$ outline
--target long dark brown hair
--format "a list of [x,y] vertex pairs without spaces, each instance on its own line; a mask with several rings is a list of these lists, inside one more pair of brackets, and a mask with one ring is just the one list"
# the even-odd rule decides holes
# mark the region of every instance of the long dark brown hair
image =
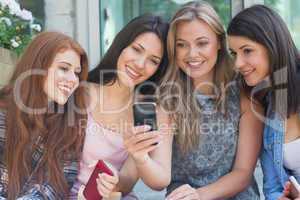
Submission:
[[[89,72],[88,79],[89,82],[97,83],[102,85],[106,85],[113,84],[117,79],[117,62],[122,51],[128,46],[140,35],[144,33],[150,32],[156,34],[160,40],[164,49],[163,52],[163,56],[159,66],[156,72],[146,81],[140,84],[140,92],[143,94],[154,94],[154,88],[150,87],[148,83],[154,83],[154,85],[158,84],[165,73],[167,68],[168,62],[167,56],[166,41],[169,25],[166,21],[165,23],[162,18],[158,16],[150,14],[144,14],[133,19],[117,34],[107,52],[104,56],[100,63],[96,67],[96,68]],[[103,77],[101,77],[101,73],[103,73]],[[106,72],[109,71],[110,73]]]
[[[257,92],[258,95],[252,95],[255,97],[262,97],[261,93],[265,94],[267,93],[271,94],[272,100],[272,105],[274,110],[286,117],[299,111],[300,101],[300,64],[299,53],[286,24],[284,22],[282,18],[276,12],[264,5],[255,5],[242,11],[235,16],[230,23],[227,31],[228,35],[245,37],[262,45],[267,49],[270,66],[270,87],[264,87],[264,91],[260,90],[262,92]],[[247,85],[240,75],[240,85],[248,95],[260,86],[260,84],[254,88]],[[264,98],[255,98],[265,105]]]
[[[81,65],[82,69],[79,75],[79,81],[86,80],[88,71],[88,64],[87,55],[80,45],[71,38],[61,33],[55,32],[45,32],[36,36],[30,44],[18,62],[15,70],[10,81],[4,88],[0,90],[0,104],[1,108],[5,113],[5,127],[6,143],[4,151],[4,163],[8,170],[8,199],[15,199],[22,191],[23,186],[33,172],[32,163],[33,154],[39,145],[43,146],[43,154],[35,175],[37,178],[38,183],[47,182],[53,186],[55,191],[60,194],[67,194],[69,188],[64,176],[63,171],[62,160],[67,161],[77,161],[79,159],[84,137],[84,131],[86,115],[84,112],[75,112],[75,107],[83,111],[86,106],[84,98],[85,89],[82,87],[77,88],[64,106],[59,106],[54,102],[54,108],[50,113],[49,109],[43,114],[34,111],[29,113],[25,111],[19,105],[20,102],[15,101],[15,94],[14,90],[17,86],[18,79],[25,73],[35,70],[48,70],[54,59],[57,53],[70,49],[78,53],[80,57]],[[46,76],[32,75],[30,77],[23,80],[20,86],[20,99],[26,107],[34,109],[45,108],[49,108],[49,102],[43,88]],[[72,117],[73,123],[69,122]]]

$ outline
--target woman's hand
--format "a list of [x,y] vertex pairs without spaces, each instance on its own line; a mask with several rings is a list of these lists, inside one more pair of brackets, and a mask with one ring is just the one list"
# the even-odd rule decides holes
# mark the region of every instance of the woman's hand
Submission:
[[298,195],[296,198],[294,194],[293,196],[292,187],[292,183],[289,181],[285,183],[285,185],[284,189],[283,194],[278,200],[300,200],[300,196]]
[[159,131],[148,131],[152,128],[151,127],[147,125],[142,125],[144,126],[137,126],[133,128],[131,133],[127,133],[124,138],[124,145],[129,154],[130,154],[136,163],[137,164],[144,164],[149,158],[149,152],[154,151],[152,150],[156,149],[163,137]]
[[109,198],[112,193],[115,192],[116,185],[118,184],[119,180],[118,172],[116,170],[112,170],[114,175],[112,176],[109,175],[105,173],[101,173],[97,176],[99,176],[96,181],[97,183],[97,187],[98,191],[102,197],[107,198]]
[[177,188],[169,194],[166,198],[166,200],[201,200],[200,196],[197,190],[189,185],[187,184],[186,184]]

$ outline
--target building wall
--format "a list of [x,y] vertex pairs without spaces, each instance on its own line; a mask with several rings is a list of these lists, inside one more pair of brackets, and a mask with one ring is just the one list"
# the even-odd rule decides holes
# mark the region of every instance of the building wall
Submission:
[[[94,68],[96,64],[100,61],[101,56],[106,49],[112,38],[111,34],[115,35],[124,24],[124,19],[122,18],[123,8],[126,3],[134,2],[132,0],[108,0],[45,0],[45,30],[55,30],[63,32],[76,39],[85,49],[89,57],[90,65],[90,69]],[[231,0],[232,6],[231,15],[233,16],[245,7],[248,7],[254,4],[260,3],[264,3],[264,0]],[[103,14],[105,8],[108,13],[108,21],[103,20]],[[136,10],[132,11],[137,15]],[[136,6],[135,9],[139,9]]]
[[75,29],[75,25],[74,27],[75,22],[74,1],[70,0],[46,0],[44,1],[45,9],[45,29],[47,30],[51,30],[60,31],[72,37],[74,37]]
[[90,65],[90,69],[94,66],[99,62],[100,58],[100,31],[99,24],[100,26],[99,7],[99,0],[45,0],[45,29],[48,30],[60,31],[76,39],[83,47],[86,51],[89,57]]

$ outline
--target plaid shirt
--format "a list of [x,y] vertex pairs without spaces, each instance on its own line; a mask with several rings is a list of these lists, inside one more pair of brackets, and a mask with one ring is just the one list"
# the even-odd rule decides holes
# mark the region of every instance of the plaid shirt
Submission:
[[[33,184],[33,178],[28,177],[28,181],[23,187],[23,192],[19,195],[18,200],[53,200],[66,199],[67,197],[62,194],[58,194],[51,185],[46,182],[42,184]],[[7,193],[8,173],[7,169],[4,163],[4,158],[5,136],[5,114],[2,112],[0,112],[0,200],[7,199]],[[63,170],[65,177],[70,189],[71,189],[77,177],[78,171],[78,161],[68,162],[63,161]],[[32,157],[34,166],[37,166],[43,152],[43,146],[39,144],[37,150],[33,153]]]

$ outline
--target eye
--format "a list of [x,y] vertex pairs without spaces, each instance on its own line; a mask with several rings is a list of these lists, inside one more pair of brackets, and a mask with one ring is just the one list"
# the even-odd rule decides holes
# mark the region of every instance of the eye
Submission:
[[197,41],[197,46],[202,47],[202,46],[206,46],[208,43],[208,41],[199,41],[198,43]]
[[132,46],[132,48],[134,51],[139,53],[140,52],[142,51],[137,47],[136,46]]
[[181,48],[187,47],[186,46],[186,44],[182,42],[177,42],[176,45],[176,47]]
[[151,62],[155,65],[159,65],[160,63],[161,62],[155,59],[151,59]]
[[247,48],[246,47],[243,51],[243,53],[247,55],[248,54],[249,54],[254,50]]
[[70,69],[67,67],[63,66],[59,66],[59,69],[65,72],[66,72]]

